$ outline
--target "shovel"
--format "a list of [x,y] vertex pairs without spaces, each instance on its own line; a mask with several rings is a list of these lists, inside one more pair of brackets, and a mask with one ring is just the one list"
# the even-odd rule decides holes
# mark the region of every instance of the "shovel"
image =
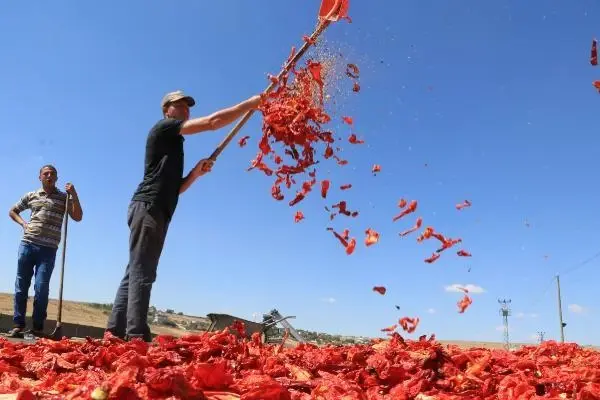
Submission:
[[[322,0],[320,7],[318,19],[319,23],[317,27],[310,37],[295,55],[284,67],[277,77],[277,81],[295,65],[308,49],[331,23],[337,21],[340,17],[346,15],[348,8],[348,0]],[[214,162],[224,149],[231,141],[239,131],[251,117],[255,110],[249,110],[242,118],[232,129],[209,158]],[[267,94],[276,87],[276,82],[272,82],[262,94]]]
[[64,233],[62,250],[61,261],[61,269],[59,289],[58,311],[57,316],[56,322],[56,326],[54,330],[50,336],[51,339],[55,340],[59,340],[63,338],[61,321],[62,319],[62,310],[63,288],[66,252],[67,234],[68,223],[69,217],[69,194],[67,194],[65,206],[65,212]]

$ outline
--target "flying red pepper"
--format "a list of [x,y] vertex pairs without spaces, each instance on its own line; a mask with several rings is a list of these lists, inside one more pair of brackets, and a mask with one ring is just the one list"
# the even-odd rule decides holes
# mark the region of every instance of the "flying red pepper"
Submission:
[[297,211],[294,218],[295,222],[297,223],[304,219],[304,216],[302,212],[301,211]]
[[472,304],[472,300],[469,296],[465,294],[463,298],[457,303],[459,309],[459,313],[464,313],[467,308]]
[[349,143],[354,144],[364,144],[365,142],[366,141],[357,139],[357,135],[355,134],[351,134],[348,139]]
[[379,294],[384,295],[385,295],[386,291],[386,288],[383,286],[374,286],[372,290],[379,293]]
[[328,180],[325,180],[321,181],[321,194],[322,198],[326,198],[330,185],[330,181]]
[[365,244],[366,246],[370,246],[377,243],[379,239],[380,234],[374,230],[370,228],[368,228],[365,232],[366,236],[365,240]]
[[346,75],[351,78],[357,79],[359,78],[359,74],[360,72],[358,67],[354,64],[350,63],[351,64],[347,64]]
[[600,80],[597,80],[593,82],[593,86],[598,90],[599,93],[600,91]]
[[406,317],[404,317],[399,320],[399,324],[403,329],[405,331],[409,333],[413,333],[416,329],[420,321],[421,320],[417,317],[413,318]]
[[472,205],[470,201],[468,200],[463,201],[465,202],[456,205],[456,209],[459,210],[464,209],[462,208],[470,207]]
[[360,90],[360,85],[356,82],[354,82],[353,87],[353,92],[359,92]]
[[394,332],[397,328],[397,326],[399,325],[395,324],[394,325],[384,328],[381,329],[381,332]]
[[444,240],[442,242],[442,248],[435,250],[439,253],[447,249],[452,247],[457,244],[462,242],[462,239],[452,239],[444,238]]
[[344,184],[346,185],[341,185],[340,188],[340,190],[347,190],[351,188],[352,188],[352,184]]
[[[399,214],[393,217],[393,222],[394,222],[408,214],[415,212],[417,208],[418,204],[416,200],[412,200],[404,210]],[[401,201],[403,200],[402,198]]]
[[403,198],[401,198],[398,203],[398,207],[401,209],[402,209],[407,206],[407,201]]
[[374,165],[373,165],[372,169],[372,173],[375,174],[376,174],[381,171],[381,166],[377,164],[376,164]]
[[353,125],[353,118],[348,116],[343,116],[342,119],[345,123],[349,125]]
[[411,228],[400,233],[399,235],[402,237],[407,235],[419,229],[422,225],[422,218],[420,217],[418,217],[414,226]]
[[238,142],[238,143],[240,147],[244,147],[247,143],[247,140],[251,137],[249,136],[245,136],[241,138],[240,138]]
[[464,250],[459,250],[458,252],[457,250],[457,255],[463,257],[470,257],[472,256],[471,253],[468,252]]
[[594,66],[598,65],[597,44],[597,40],[595,39],[593,39],[591,49],[590,59],[590,63],[593,67]]
[[438,253],[433,253],[430,257],[424,260],[427,263],[432,263],[436,261],[436,260],[440,258],[440,254]]
[[349,232],[348,229],[344,230],[343,235],[341,235],[333,230],[333,228],[329,227],[328,226],[327,230],[331,231],[333,234],[340,242],[345,248],[347,254],[349,255],[353,253],[355,249],[356,245],[356,240],[353,238],[349,240],[348,241],[349,236]]
[[358,216],[358,211],[354,211],[352,212],[347,210],[347,205],[346,201],[340,201],[339,203],[332,205],[332,208],[336,208],[340,211],[337,213],[342,214],[348,216],[354,217]]

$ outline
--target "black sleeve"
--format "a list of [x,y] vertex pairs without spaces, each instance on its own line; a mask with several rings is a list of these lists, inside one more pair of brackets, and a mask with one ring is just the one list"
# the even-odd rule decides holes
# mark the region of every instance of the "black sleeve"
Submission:
[[170,118],[165,118],[160,121],[154,126],[152,130],[152,134],[156,136],[165,138],[170,137],[177,137],[180,133],[181,126],[184,121]]

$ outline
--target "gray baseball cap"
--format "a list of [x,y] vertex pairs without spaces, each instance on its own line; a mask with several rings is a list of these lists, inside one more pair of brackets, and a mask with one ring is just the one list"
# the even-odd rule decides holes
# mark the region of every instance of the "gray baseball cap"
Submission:
[[166,94],[163,98],[161,104],[161,108],[164,108],[166,106],[170,103],[183,99],[185,99],[189,107],[193,107],[195,105],[195,101],[193,97],[186,95],[182,90],[178,90]]

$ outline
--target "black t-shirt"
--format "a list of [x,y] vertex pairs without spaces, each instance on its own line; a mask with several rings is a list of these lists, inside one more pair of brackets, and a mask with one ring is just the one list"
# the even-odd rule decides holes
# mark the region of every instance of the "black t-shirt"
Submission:
[[146,143],[144,176],[142,181],[138,186],[133,196],[133,200],[145,201],[151,203],[153,207],[163,212],[169,221],[177,206],[180,188],[183,178],[184,158],[183,143],[185,138],[179,133],[183,121],[169,118],[165,118],[156,123],[149,132]]

